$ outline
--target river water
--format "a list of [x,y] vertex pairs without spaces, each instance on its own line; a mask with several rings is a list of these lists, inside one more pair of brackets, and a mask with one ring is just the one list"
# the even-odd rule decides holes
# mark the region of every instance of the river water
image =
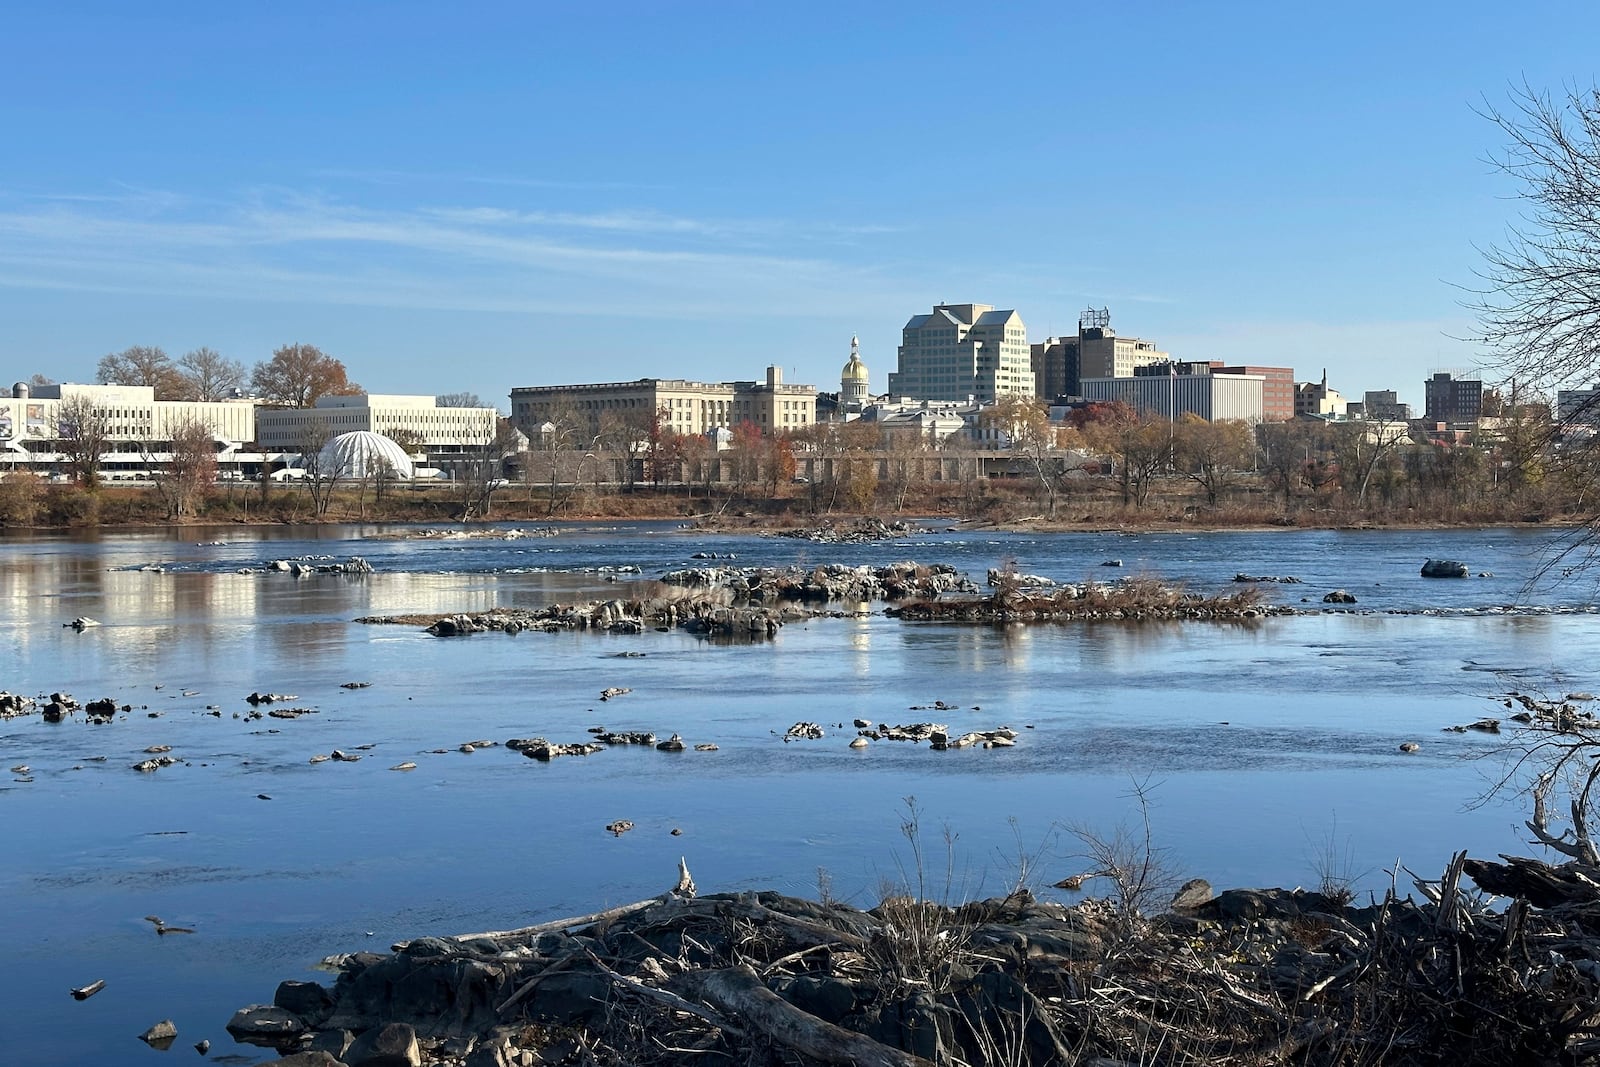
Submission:
[[[1503,770],[1499,738],[1444,729],[1504,710],[1490,698],[1510,686],[1595,690],[1600,618],[1588,609],[1593,577],[1548,575],[1549,530],[1056,534],[930,532],[861,547],[681,531],[667,524],[561,525],[553,537],[424,539],[401,527],[238,528],[15,538],[0,543],[0,690],[112,698],[134,708],[109,725],[0,719],[0,884],[9,952],[0,992],[8,1007],[7,1060],[22,1063],[136,1062],[157,1055],[134,1037],[163,1017],[178,1024],[179,1048],[209,1037],[214,1061],[252,1063],[271,1057],[226,1037],[227,1017],[333,952],[384,948],[398,938],[512,927],[643,898],[670,887],[682,855],[703,891],[771,888],[868,905],[915,864],[903,828],[914,796],[932,891],[960,896],[1005,892],[1026,855],[1044,886],[1085,866],[1070,826],[1108,836],[1141,818],[1131,790],[1144,784],[1153,836],[1179,877],[1204,876],[1215,885],[1315,885],[1322,855],[1363,890],[1385,886],[1396,864],[1433,876],[1453,851],[1528,853],[1517,798],[1484,797]],[[771,643],[723,645],[681,634],[487,634],[441,641],[409,627],[354,624],[361,615],[528,606],[614,595],[691,562],[693,552],[735,555],[737,564],[947,562],[975,577],[1004,562],[1064,581],[1147,573],[1219,592],[1236,572],[1301,578],[1262,590],[1309,613],[1246,624],[1111,624],[994,628],[902,623],[880,613],[789,624]],[[620,749],[540,764],[499,746],[461,753],[463,742],[537,736],[580,742],[596,724],[717,744],[715,753]],[[889,741],[850,751],[853,718],[893,723],[939,720],[959,729],[1017,728],[1016,748],[941,752]],[[273,558],[364,556],[376,574],[302,578],[253,570]],[[290,694],[315,712],[291,720],[246,718],[250,692]],[[1476,576],[1456,581],[1419,578],[1425,557],[1462,559]],[[154,744],[182,760],[151,774],[130,769]],[[801,719],[824,724],[823,740],[785,743],[782,732]],[[1322,611],[1322,594],[1337,587],[1357,595],[1354,610]],[[80,1004],[67,991],[99,978],[105,991]],[[337,748],[362,754],[361,762],[308,762]],[[195,932],[158,936],[146,915]],[[81,615],[103,623],[80,633],[62,625]],[[621,837],[604,830],[618,818],[635,824]],[[602,703],[607,686],[633,691]]]

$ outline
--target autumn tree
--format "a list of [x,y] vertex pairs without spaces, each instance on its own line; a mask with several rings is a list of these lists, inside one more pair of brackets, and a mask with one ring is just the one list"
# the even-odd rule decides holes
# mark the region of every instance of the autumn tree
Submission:
[[204,402],[215,402],[227,399],[243,388],[246,380],[246,372],[242,363],[225,357],[214,349],[202,346],[187,353],[176,364],[182,381],[182,399]]
[[1254,464],[1253,441],[1249,425],[1241,420],[1225,420],[1209,421],[1193,413],[1185,413],[1179,419],[1173,431],[1174,463],[1178,471],[1201,487],[1206,494],[1208,506],[1215,508],[1221,494]]
[[348,379],[345,365],[313,345],[294,343],[275,348],[272,359],[257,363],[251,374],[251,387],[265,402],[295,408],[311,407],[321,397],[329,395],[353,395],[363,392],[360,386]]
[[186,385],[183,375],[163,349],[152,346],[132,346],[117,353],[108,354],[100,359],[97,365],[97,381],[101,384],[118,384],[132,386],[148,386],[154,388],[154,397],[158,402],[183,398]]
[[67,471],[78,484],[91,489],[99,485],[99,465],[110,445],[110,433],[106,416],[88,396],[72,395],[56,404],[54,431],[57,447],[63,457]]

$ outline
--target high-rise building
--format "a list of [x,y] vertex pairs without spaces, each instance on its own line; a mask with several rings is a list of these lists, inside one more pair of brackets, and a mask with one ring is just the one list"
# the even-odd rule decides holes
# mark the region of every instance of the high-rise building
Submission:
[[1137,367],[1168,362],[1171,357],[1152,342],[1132,337],[1119,337],[1111,327],[1109,310],[1090,308],[1081,313],[1076,336],[1054,337],[1031,347],[1030,364],[1035,376],[1035,393],[1050,400],[1058,396],[1080,396],[1082,379],[1131,377]]
[[1458,379],[1445,372],[1440,372],[1425,380],[1425,420],[1431,423],[1457,423],[1474,422],[1480,417],[1482,409],[1483,382],[1476,379]]
[[898,370],[889,375],[889,394],[922,400],[962,402],[971,398],[985,403],[1007,395],[1034,396],[1034,379],[1025,327],[1016,310],[997,310],[986,304],[939,304],[928,314],[913,316],[904,327],[902,343],[898,351]]

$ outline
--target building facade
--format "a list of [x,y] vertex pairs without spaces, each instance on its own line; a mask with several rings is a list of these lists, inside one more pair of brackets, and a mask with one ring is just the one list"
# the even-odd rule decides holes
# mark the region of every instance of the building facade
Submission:
[[687,380],[646,378],[631,382],[519,387],[511,390],[512,422],[532,440],[546,423],[576,419],[589,437],[598,437],[616,419],[639,420],[648,425],[659,414],[664,425],[682,435],[701,435],[718,428],[730,430],[747,421],[769,435],[804,429],[816,422],[816,391],[815,386],[783,383],[781,369],[770,365],[764,382],[707,383]]
[[1342,418],[1347,415],[1348,403],[1342,395],[1328,386],[1325,368],[1320,382],[1297,382],[1295,397],[1295,415],[1325,418]]
[[1267,422],[1292,420],[1295,416],[1296,385],[1293,368],[1255,365],[1229,365],[1214,361],[1211,365],[1213,374],[1260,376],[1263,380],[1263,418]]
[[1192,413],[1209,421],[1236,420],[1258,423],[1264,420],[1264,379],[1261,375],[1210,374],[1208,366],[1204,373],[1147,373],[1124,377],[1084,378],[1081,382],[1081,395],[1088,401],[1125,403],[1139,411],[1170,418]]
[[1557,394],[1557,417],[1563,427],[1579,425],[1584,426],[1592,426],[1600,424],[1600,384],[1588,389],[1570,390],[1559,390]]
[[1410,405],[1399,401],[1397,393],[1393,390],[1368,390],[1363,395],[1362,408],[1364,417],[1370,420],[1389,422],[1409,422],[1412,416]]
[[28,470],[43,474],[56,473],[66,457],[60,441],[72,433],[71,423],[82,409],[93,415],[106,444],[98,466],[106,473],[144,472],[170,461],[170,445],[176,430],[192,425],[204,426],[215,442],[219,466],[237,463],[256,436],[255,403],[247,400],[215,402],[155,401],[153,387],[64,383],[36,386],[17,382],[10,397],[0,397],[0,470]]
[[939,304],[929,314],[913,316],[906,324],[898,354],[898,370],[889,375],[889,395],[940,402],[988,402],[1007,395],[1034,396],[1034,377],[1025,326],[1015,310],[998,310],[987,304]]
[[1459,379],[1440,371],[1424,381],[1425,403],[1424,420],[1433,423],[1460,423],[1475,422],[1482,413],[1483,382],[1476,379]]
[[493,441],[498,414],[494,408],[439,407],[433,396],[378,394],[358,394],[320,397],[312,408],[260,408],[257,415],[257,438],[264,448],[297,450],[309,437],[330,436],[353,431],[367,431],[389,436],[413,437],[428,451],[464,447],[481,447]]

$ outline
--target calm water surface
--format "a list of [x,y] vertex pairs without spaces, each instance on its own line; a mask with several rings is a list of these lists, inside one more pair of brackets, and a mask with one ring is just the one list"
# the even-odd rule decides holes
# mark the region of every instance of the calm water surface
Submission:
[[[177,1022],[180,1053],[200,1037],[250,1063],[271,1057],[227,1039],[227,1017],[332,952],[385,947],[399,937],[511,927],[656,894],[671,884],[681,854],[706,892],[761,887],[815,895],[821,869],[836,895],[867,907],[907,856],[900,826],[913,795],[934,852],[954,832],[958,893],[1004,892],[1021,851],[1041,851],[1045,883],[1082,869],[1062,824],[1108,830],[1136,816],[1130,783],[1151,782],[1153,830],[1179,870],[1224,885],[1314,884],[1315,858],[1330,843],[1361,886],[1378,888],[1396,862],[1432,875],[1453,850],[1525,852],[1516,802],[1477,803],[1501,770],[1493,737],[1440,732],[1497,710],[1488,697],[1515,683],[1590,690],[1600,633],[1583,580],[1534,582],[1551,535],[1518,531],[1010,535],[935,532],[872,546],[821,546],[791,540],[684,533],[662,524],[563,526],[555,537],[426,541],[381,527],[193,530],[0,541],[0,690],[112,698],[136,709],[109,725],[0,720],[0,884],[12,961],[0,980],[16,1063],[136,1062],[156,1055],[133,1036],[163,1017]],[[627,593],[608,569],[638,565],[645,581],[687,564],[695,551],[736,554],[738,564],[950,562],[977,577],[1002,562],[1067,581],[1147,572],[1215,592],[1236,573],[1298,576],[1304,584],[1263,586],[1276,601],[1316,608],[1333,587],[1355,593],[1359,609],[1228,625],[1063,626],[999,629],[903,624],[876,614],[791,624],[770,644],[725,646],[682,635],[482,635],[445,642],[408,628],[353,625],[357,615],[529,606]],[[539,765],[501,747],[461,754],[464,741],[536,736],[576,742],[595,724],[717,743],[717,753],[617,749]],[[861,753],[846,748],[852,718],[1021,730],[1015,749],[945,752],[882,742]],[[378,572],[361,578],[237,572],[274,558],[362,555]],[[317,713],[290,720],[243,718],[251,691],[290,693]],[[1458,558],[1491,577],[1429,582],[1417,574],[1427,556]],[[184,761],[150,775],[129,768],[160,743]],[[827,726],[824,740],[784,744],[781,733],[799,719]],[[308,764],[311,755],[365,745],[361,762]],[[102,977],[107,989],[81,1004],[66,991]],[[158,938],[146,914],[197,932]],[[61,624],[83,614],[104,622],[80,634]],[[602,830],[614,818],[636,824],[621,838]],[[961,711],[910,711],[942,699]],[[602,704],[608,685],[633,692]]]

